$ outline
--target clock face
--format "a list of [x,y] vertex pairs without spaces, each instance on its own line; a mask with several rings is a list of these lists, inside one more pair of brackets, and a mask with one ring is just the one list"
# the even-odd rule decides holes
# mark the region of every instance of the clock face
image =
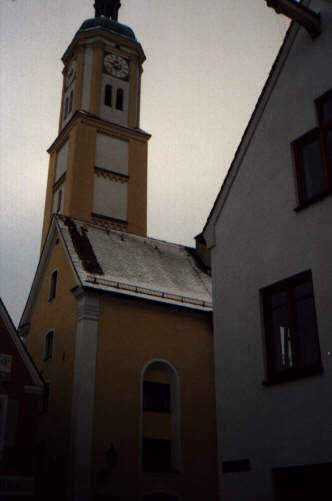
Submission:
[[72,83],[75,78],[76,72],[76,61],[73,61],[68,70],[66,77],[66,87],[67,87]]
[[128,64],[127,60],[122,57],[115,54],[107,54],[104,59],[104,66],[107,72],[111,75],[120,78],[125,78],[128,74],[129,71]]

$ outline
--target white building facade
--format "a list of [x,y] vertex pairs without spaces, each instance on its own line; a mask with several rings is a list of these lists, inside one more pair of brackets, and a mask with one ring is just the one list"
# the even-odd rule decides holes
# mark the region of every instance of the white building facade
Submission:
[[[329,492],[329,479],[332,474],[332,307],[332,76],[332,4],[325,0],[304,0],[299,7],[320,13],[321,34],[313,38],[304,27],[292,22],[223,185],[203,231],[207,245],[211,250],[213,285],[216,387],[220,483],[220,500],[255,501],[323,499],[323,492]],[[302,10],[301,14],[310,18],[311,12]]]

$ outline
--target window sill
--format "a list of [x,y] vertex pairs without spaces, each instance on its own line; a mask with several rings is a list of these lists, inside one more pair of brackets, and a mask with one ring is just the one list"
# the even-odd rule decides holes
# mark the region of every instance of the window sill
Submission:
[[302,202],[296,207],[294,209],[295,212],[298,212],[304,209],[321,200],[324,199],[332,194],[332,188],[329,189],[324,191],[312,198]]
[[317,375],[321,374],[323,372],[323,368],[320,364],[319,366],[307,367],[309,368],[295,369],[288,372],[272,375],[266,380],[262,382],[263,386],[273,386],[282,383],[290,382],[296,380]]

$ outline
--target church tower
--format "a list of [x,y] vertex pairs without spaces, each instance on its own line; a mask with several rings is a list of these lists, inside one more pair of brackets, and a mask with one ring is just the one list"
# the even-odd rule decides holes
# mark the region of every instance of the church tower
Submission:
[[139,128],[140,100],[140,84],[144,53],[132,30],[116,21],[120,0],[95,0],[96,17],[84,22],[63,56],[64,74],[58,137],[49,149],[50,162],[44,219],[41,256],[18,330],[46,383],[36,454],[38,466],[36,473],[37,501],[196,501],[217,499],[217,462],[212,323],[211,282],[209,270],[194,249],[146,237],[147,187],[147,144],[150,136]]
[[146,236],[147,216],[147,145],[150,135],[139,128],[140,116],[140,98],[142,67],[145,57],[144,51],[130,28],[116,21],[119,2],[114,8],[113,19],[107,18],[110,2],[96,2],[96,17],[83,22],[63,56],[63,83],[58,136],[49,149],[50,159],[42,238],[43,245],[54,213],[100,224],[110,228]]

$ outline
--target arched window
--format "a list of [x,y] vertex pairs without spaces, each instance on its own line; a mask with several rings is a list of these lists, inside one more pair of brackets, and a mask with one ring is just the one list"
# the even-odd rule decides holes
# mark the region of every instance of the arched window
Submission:
[[45,337],[44,356],[43,360],[46,361],[51,359],[53,354],[54,342],[54,331],[52,330],[47,333]]
[[105,89],[105,93],[104,102],[105,106],[106,106],[112,107],[112,86],[110,85],[106,85]]
[[123,100],[124,94],[123,89],[119,88],[117,89],[116,98],[116,109],[121,110],[122,112],[123,108]]
[[[180,394],[179,379],[175,368],[168,362],[164,360],[152,360],[145,367],[142,372],[141,381],[141,397],[142,405],[141,409],[142,431],[144,428],[144,435],[141,436],[141,443],[142,451],[141,458],[143,471],[178,471],[180,468]],[[161,428],[160,438],[156,432],[160,422],[165,424],[165,420],[168,421],[169,436],[166,436]],[[161,414],[168,415],[161,419]],[[159,498],[166,501],[169,498]],[[148,431],[151,426],[151,433]],[[155,499],[151,497],[151,501]]]
[[69,108],[68,113],[71,113],[72,112],[73,102],[73,89],[70,94],[69,104]]

